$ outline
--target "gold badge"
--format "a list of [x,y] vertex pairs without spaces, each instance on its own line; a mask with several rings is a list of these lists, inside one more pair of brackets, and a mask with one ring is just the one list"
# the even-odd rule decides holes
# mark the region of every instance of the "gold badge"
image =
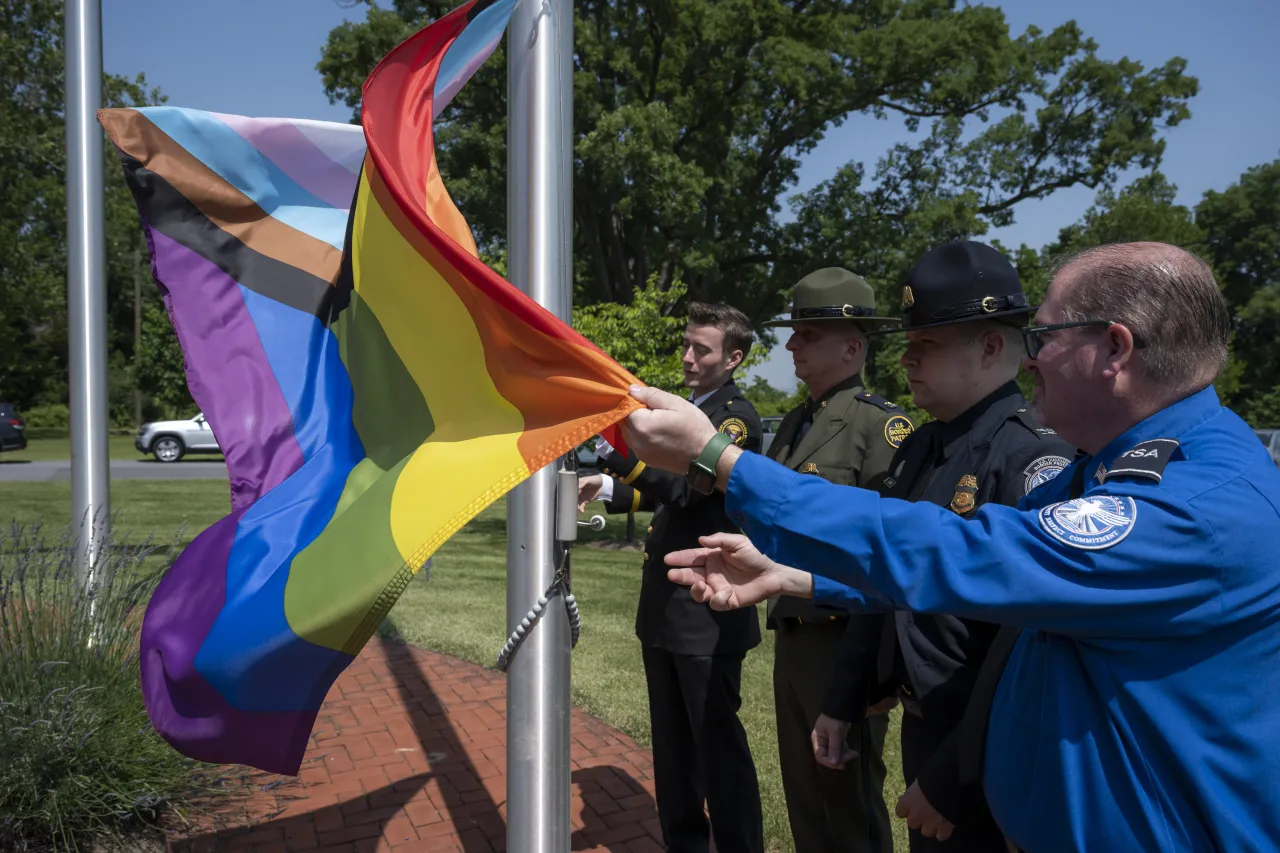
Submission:
[[976,493],[978,486],[976,475],[966,474],[957,483],[950,508],[957,513],[962,515],[972,511],[975,506]]
[[900,447],[905,438],[915,430],[909,419],[901,415],[896,415],[885,421],[884,434],[887,442],[895,449]]
[[719,425],[719,431],[727,435],[739,446],[743,446],[747,439],[747,428],[745,422],[738,418],[729,418]]
[[819,472],[818,466],[815,463],[809,462],[803,465],[800,469],[800,472],[806,474],[818,474]]
[[914,299],[911,287],[906,285],[903,290],[902,303],[902,308],[905,310],[911,308],[914,304]]

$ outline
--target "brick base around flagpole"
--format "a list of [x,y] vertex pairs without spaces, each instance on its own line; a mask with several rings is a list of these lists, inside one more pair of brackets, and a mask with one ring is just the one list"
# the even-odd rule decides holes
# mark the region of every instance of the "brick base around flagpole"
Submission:
[[[226,850],[253,853],[371,853],[388,850],[487,853],[506,850],[506,812],[505,677],[465,661],[374,637],[335,684],[321,710],[302,768],[297,779],[228,767],[225,775],[243,791],[187,826],[170,830],[169,849],[175,853],[203,853]],[[663,850],[653,797],[652,756],[631,739],[579,710],[572,711],[572,850],[647,853]]]

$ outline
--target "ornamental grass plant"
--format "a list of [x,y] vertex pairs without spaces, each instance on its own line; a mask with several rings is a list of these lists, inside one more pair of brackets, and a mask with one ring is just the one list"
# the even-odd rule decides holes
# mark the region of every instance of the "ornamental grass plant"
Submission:
[[182,821],[187,803],[206,800],[221,787],[210,769],[179,754],[156,734],[146,714],[141,696],[137,641],[146,604],[174,550],[156,547],[149,541],[133,546],[105,536],[91,583],[85,583],[77,569],[74,540],[70,528],[50,535],[39,525],[13,525],[0,528],[0,851],[88,850],[158,835],[161,819]]

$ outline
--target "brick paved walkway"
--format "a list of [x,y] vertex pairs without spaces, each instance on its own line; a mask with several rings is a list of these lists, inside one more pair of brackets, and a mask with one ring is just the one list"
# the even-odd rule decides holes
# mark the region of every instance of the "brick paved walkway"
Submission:
[[[375,637],[335,684],[323,705],[298,779],[251,772],[245,779],[254,786],[252,796],[171,838],[170,849],[176,853],[234,850],[255,853],[364,853],[383,850],[482,853],[505,850],[505,677],[476,665]],[[647,853],[662,850],[654,803],[651,754],[629,738],[576,709],[572,719],[572,850]]]

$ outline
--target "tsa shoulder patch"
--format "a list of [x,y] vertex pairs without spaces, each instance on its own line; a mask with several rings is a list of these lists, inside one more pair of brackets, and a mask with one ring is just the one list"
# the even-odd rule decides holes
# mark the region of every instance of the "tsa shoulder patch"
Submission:
[[1136,524],[1137,504],[1131,497],[1107,495],[1094,495],[1051,505],[1041,509],[1038,515],[1041,527],[1052,537],[1067,546],[1083,550],[1105,550],[1126,539]]
[[718,431],[726,434],[739,446],[743,446],[747,440],[748,434],[746,423],[742,419],[735,417],[731,417],[722,422],[718,428]]
[[896,449],[900,447],[903,441],[914,431],[914,427],[909,419],[902,415],[895,415],[886,421],[884,427],[884,436],[889,445]]
[[1056,455],[1048,455],[1036,459],[1024,469],[1024,494],[1029,493],[1040,485],[1050,481],[1070,465],[1070,461],[1064,457]]

